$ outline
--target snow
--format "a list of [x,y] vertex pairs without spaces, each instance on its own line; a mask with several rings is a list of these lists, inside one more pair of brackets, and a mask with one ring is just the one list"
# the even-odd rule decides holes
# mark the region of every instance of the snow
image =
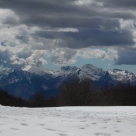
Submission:
[[60,68],[62,69],[58,71],[57,70],[58,75],[62,77],[63,77],[74,74],[74,72],[75,74],[78,69],[77,67],[73,66],[74,67],[70,66],[64,66]]
[[33,108],[35,109],[27,108],[22,108],[8,107],[0,106],[0,136],[34,136],[89,136],[136,136],[136,107],[69,107],[49,108]]
[[72,75],[79,77],[79,79],[81,79],[88,78],[94,81],[97,81],[108,72],[110,77],[111,77],[113,81],[120,81],[124,83],[128,83],[126,82],[130,81],[130,83],[136,84],[136,75],[135,75],[132,73],[125,70],[113,69],[106,71],[105,71],[101,68],[96,67],[90,64],[87,64],[80,68],[73,66],[65,66],[61,67],[61,69],[57,71],[55,71],[47,69],[40,69],[36,71],[35,70],[37,69],[31,69],[31,70],[27,72],[28,71],[22,71],[10,69],[5,69],[7,70],[0,71],[0,80],[7,79],[8,77],[11,81],[12,79],[7,75],[12,74],[9,76],[20,75],[20,76],[15,77],[20,79],[17,80],[20,80],[22,75],[28,79],[29,83],[31,83],[31,81],[30,80],[33,74],[39,76],[50,76],[50,78],[55,78],[60,77],[64,80],[68,77]]
[[114,69],[112,70],[108,70],[108,71],[114,81],[115,80],[125,82],[127,82],[129,80],[131,82],[134,80],[136,80],[136,76],[132,73],[129,72],[125,70]]
[[85,77],[89,78],[94,81],[97,80],[99,80],[101,76],[105,74],[105,71],[101,68],[96,67],[90,64],[88,64],[84,65],[81,69],[81,71],[79,75],[79,76],[81,79]]
[[62,69],[53,73],[57,73],[53,75],[58,76],[65,78],[63,77],[67,77],[67,76],[76,74],[80,79],[89,78],[92,80],[94,80],[94,81],[99,79],[99,78],[106,73],[105,72],[105,71],[101,69],[103,68],[98,68],[90,64],[88,64],[84,65],[82,68],[78,68],[74,66],[73,67],[71,66],[64,66],[60,68]]

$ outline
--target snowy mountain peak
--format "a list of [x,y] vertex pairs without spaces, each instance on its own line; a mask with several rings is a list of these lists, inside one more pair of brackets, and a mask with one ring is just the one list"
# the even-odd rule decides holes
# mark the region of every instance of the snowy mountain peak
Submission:
[[14,69],[5,69],[0,71],[0,75],[5,75],[6,76],[10,73],[14,72]]
[[81,69],[81,71],[79,76],[81,77],[85,77],[90,78],[90,79],[96,81],[94,80],[99,80],[100,77],[105,74],[105,71],[101,68],[96,67],[91,64],[88,64],[84,65]]
[[57,74],[56,75],[64,77],[70,75],[75,74],[78,69],[77,67],[73,66],[65,66],[61,67],[61,70],[56,72]]
[[103,72],[105,71],[101,68],[97,68],[99,67],[94,66],[91,64],[87,64],[85,65],[80,69],[87,71],[87,70],[93,72]]
[[136,76],[132,73],[125,70],[115,69],[111,70],[113,69],[109,70],[108,71],[108,72],[114,81],[115,80],[125,82],[130,81],[130,82],[134,80],[136,80]]
[[136,77],[134,74],[124,70],[115,69],[111,70],[105,71],[101,68],[96,67],[90,64],[87,64],[82,67],[83,68],[78,68],[74,66],[66,66],[61,68],[61,70],[57,71],[55,71],[44,69],[37,70],[36,72],[24,71],[20,70],[8,69],[1,71],[0,72],[0,87],[5,90],[9,91],[13,95],[25,98],[27,98],[29,97],[37,91],[42,89],[47,91],[47,89],[49,94],[50,92],[50,95],[57,93],[55,92],[64,80],[68,80],[72,77],[74,76],[80,79],[81,80],[85,78],[88,78],[94,81],[98,84],[103,86],[105,84],[111,85],[115,85],[118,81],[125,83],[128,83],[126,82],[130,81],[131,85],[136,85]]
[[96,67],[94,65],[90,64],[86,64],[81,67]]
[[74,66],[73,67],[69,66],[63,66],[62,68],[61,66],[61,71],[70,71],[68,72],[72,71],[70,72],[75,72],[78,68]]
[[54,75],[55,73],[55,71],[43,68],[38,67],[35,67],[31,68],[28,72],[37,74],[38,75],[42,75],[40,76],[47,74]]

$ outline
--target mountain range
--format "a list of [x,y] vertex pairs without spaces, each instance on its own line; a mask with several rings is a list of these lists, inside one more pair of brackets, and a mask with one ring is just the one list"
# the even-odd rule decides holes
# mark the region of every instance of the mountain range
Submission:
[[101,86],[105,85],[116,85],[118,82],[127,83],[129,82],[132,85],[136,85],[136,75],[132,73],[125,70],[116,69],[110,70],[105,71],[101,68],[96,67],[90,64],[87,64],[80,68],[73,66],[67,66],[63,67],[58,71],[54,71],[45,69],[44,71],[36,72],[31,72],[19,70],[11,69],[1,70],[0,73],[0,88],[5,90],[11,94],[15,96],[20,97],[26,99],[28,99],[40,91],[42,91],[50,97],[57,95],[58,90],[63,81],[67,80],[74,76],[81,80],[85,78],[89,78],[91,80],[95,83]]

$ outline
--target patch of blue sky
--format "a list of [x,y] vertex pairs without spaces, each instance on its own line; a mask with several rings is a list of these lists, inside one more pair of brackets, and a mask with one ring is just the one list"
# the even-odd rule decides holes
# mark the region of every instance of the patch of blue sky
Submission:
[[[95,58],[87,59],[86,59],[79,57],[78,56],[76,63],[67,65],[70,66],[75,66],[81,68],[83,65],[87,64],[91,64],[97,67],[99,67],[103,69],[103,70],[116,69],[128,70],[130,72],[134,72],[132,73],[136,74],[136,65],[114,65],[114,60],[107,60],[109,59],[103,60]],[[50,69],[55,71],[60,70],[61,66],[57,65],[56,66],[53,62],[52,64],[51,57],[47,58],[46,59],[48,63],[46,66],[47,69]]]
[[47,69],[54,70],[55,71],[60,70],[61,66],[57,65],[56,65],[51,61],[52,57],[48,57],[46,58],[45,58],[48,63],[49,64],[46,64],[45,68]]

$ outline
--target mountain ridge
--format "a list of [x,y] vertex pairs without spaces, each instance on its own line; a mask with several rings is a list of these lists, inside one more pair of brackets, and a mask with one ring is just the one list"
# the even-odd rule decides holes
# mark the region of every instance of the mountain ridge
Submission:
[[74,76],[81,80],[85,78],[88,78],[93,81],[97,84],[102,86],[105,84],[111,85],[115,85],[118,83],[116,82],[128,83],[128,82],[132,85],[136,85],[136,75],[131,72],[126,71],[128,70],[113,69],[105,71],[101,68],[96,67],[91,64],[87,64],[80,68],[73,66],[65,66],[61,67],[61,69],[57,71],[49,70],[45,69],[44,71],[39,72],[27,71],[11,69],[0,71],[0,88],[1,88],[18,97],[23,97],[21,98],[27,99],[36,93],[40,91],[43,91],[51,97],[55,95],[57,95],[58,89],[62,83],[64,81]]

